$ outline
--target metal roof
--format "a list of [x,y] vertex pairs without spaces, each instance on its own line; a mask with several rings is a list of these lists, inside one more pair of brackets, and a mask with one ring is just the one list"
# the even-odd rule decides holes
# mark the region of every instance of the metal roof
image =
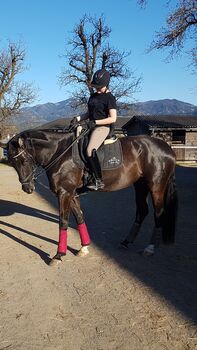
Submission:
[[124,126],[124,128],[127,128],[128,126],[132,126],[133,123],[138,122],[142,123],[150,128],[197,128],[197,116],[182,116],[184,115],[177,116],[173,116],[169,115],[165,116],[158,115],[160,116],[152,115],[144,116],[146,115],[141,115],[139,116],[133,116]]
[[[165,116],[158,115],[160,116],[152,115],[135,115],[137,116],[129,117],[130,116],[124,117],[118,116],[117,120],[115,124],[115,129],[122,129],[120,128],[126,129],[131,126],[132,128],[133,123],[138,122],[139,122],[150,128],[197,128],[197,116],[173,116],[169,115]],[[39,129],[58,128],[62,128],[69,125],[70,122],[72,118],[60,118],[62,119],[57,119],[43,125],[36,127]]]
[[[40,126],[36,127],[36,129],[56,129],[60,128],[60,129],[64,127],[69,125],[69,124],[72,119],[73,118],[60,118],[62,119],[57,119],[50,122],[44,124]],[[130,119],[130,117],[122,117],[118,116],[115,125],[115,129],[121,129]]]

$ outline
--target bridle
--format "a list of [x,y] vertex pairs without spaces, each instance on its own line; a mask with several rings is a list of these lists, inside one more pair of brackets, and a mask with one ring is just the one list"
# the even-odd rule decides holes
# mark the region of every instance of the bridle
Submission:
[[15,159],[13,158],[18,158],[19,156],[25,152],[25,150],[20,151],[17,155],[16,155],[11,158]]

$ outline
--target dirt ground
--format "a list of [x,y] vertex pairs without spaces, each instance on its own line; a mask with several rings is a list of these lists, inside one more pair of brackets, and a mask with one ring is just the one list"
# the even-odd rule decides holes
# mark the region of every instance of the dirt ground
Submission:
[[177,167],[177,179],[180,205],[179,210],[176,244],[172,247],[161,246],[154,257],[144,258],[136,252],[147,244],[151,234],[153,220],[152,211],[145,221],[141,234],[134,245],[127,251],[118,248],[119,241],[128,233],[135,214],[135,206],[133,190],[128,189],[114,193],[92,193],[82,197],[82,205],[91,237],[92,243],[89,256],[85,258],[76,257],[76,253],[81,245],[73,218],[70,219],[69,238],[69,250],[62,264],[57,268],[49,268],[48,261],[56,253],[58,234],[58,216],[56,198],[46,189],[38,186],[37,191],[30,195],[23,193],[14,169],[0,164],[0,264],[1,268],[0,281],[0,349],[19,350],[173,350],[190,350],[197,349],[197,231],[197,168]]

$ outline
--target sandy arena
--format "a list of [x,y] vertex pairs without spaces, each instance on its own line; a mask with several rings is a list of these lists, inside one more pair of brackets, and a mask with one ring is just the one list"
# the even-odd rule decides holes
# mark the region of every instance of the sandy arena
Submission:
[[82,207],[84,211],[92,242],[89,256],[80,259],[76,254],[80,247],[80,241],[74,220],[71,216],[68,241],[69,250],[61,265],[55,269],[48,266],[49,259],[56,253],[58,234],[58,215],[56,198],[45,188],[38,186],[37,191],[30,195],[24,194],[15,172],[11,167],[0,164],[0,184],[1,188],[0,205],[0,230],[1,234],[0,255],[1,276],[0,281],[0,350],[143,350],[192,350],[197,349],[197,215],[197,168],[177,167],[177,183],[179,195],[179,209],[176,244],[170,247],[161,246],[154,257],[146,258],[138,254],[139,249],[145,247],[150,238],[153,221],[152,211],[145,221],[141,234],[134,245],[127,251],[119,249],[118,245],[128,232],[135,215],[135,205],[133,188],[113,193],[92,193],[82,197]]

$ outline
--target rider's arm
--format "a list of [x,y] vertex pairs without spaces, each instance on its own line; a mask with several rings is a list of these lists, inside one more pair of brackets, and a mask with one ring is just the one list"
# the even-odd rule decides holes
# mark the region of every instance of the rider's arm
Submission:
[[108,125],[116,122],[117,116],[117,110],[115,109],[109,109],[109,117],[105,118],[106,119],[101,119],[95,120],[97,126],[98,125]]

